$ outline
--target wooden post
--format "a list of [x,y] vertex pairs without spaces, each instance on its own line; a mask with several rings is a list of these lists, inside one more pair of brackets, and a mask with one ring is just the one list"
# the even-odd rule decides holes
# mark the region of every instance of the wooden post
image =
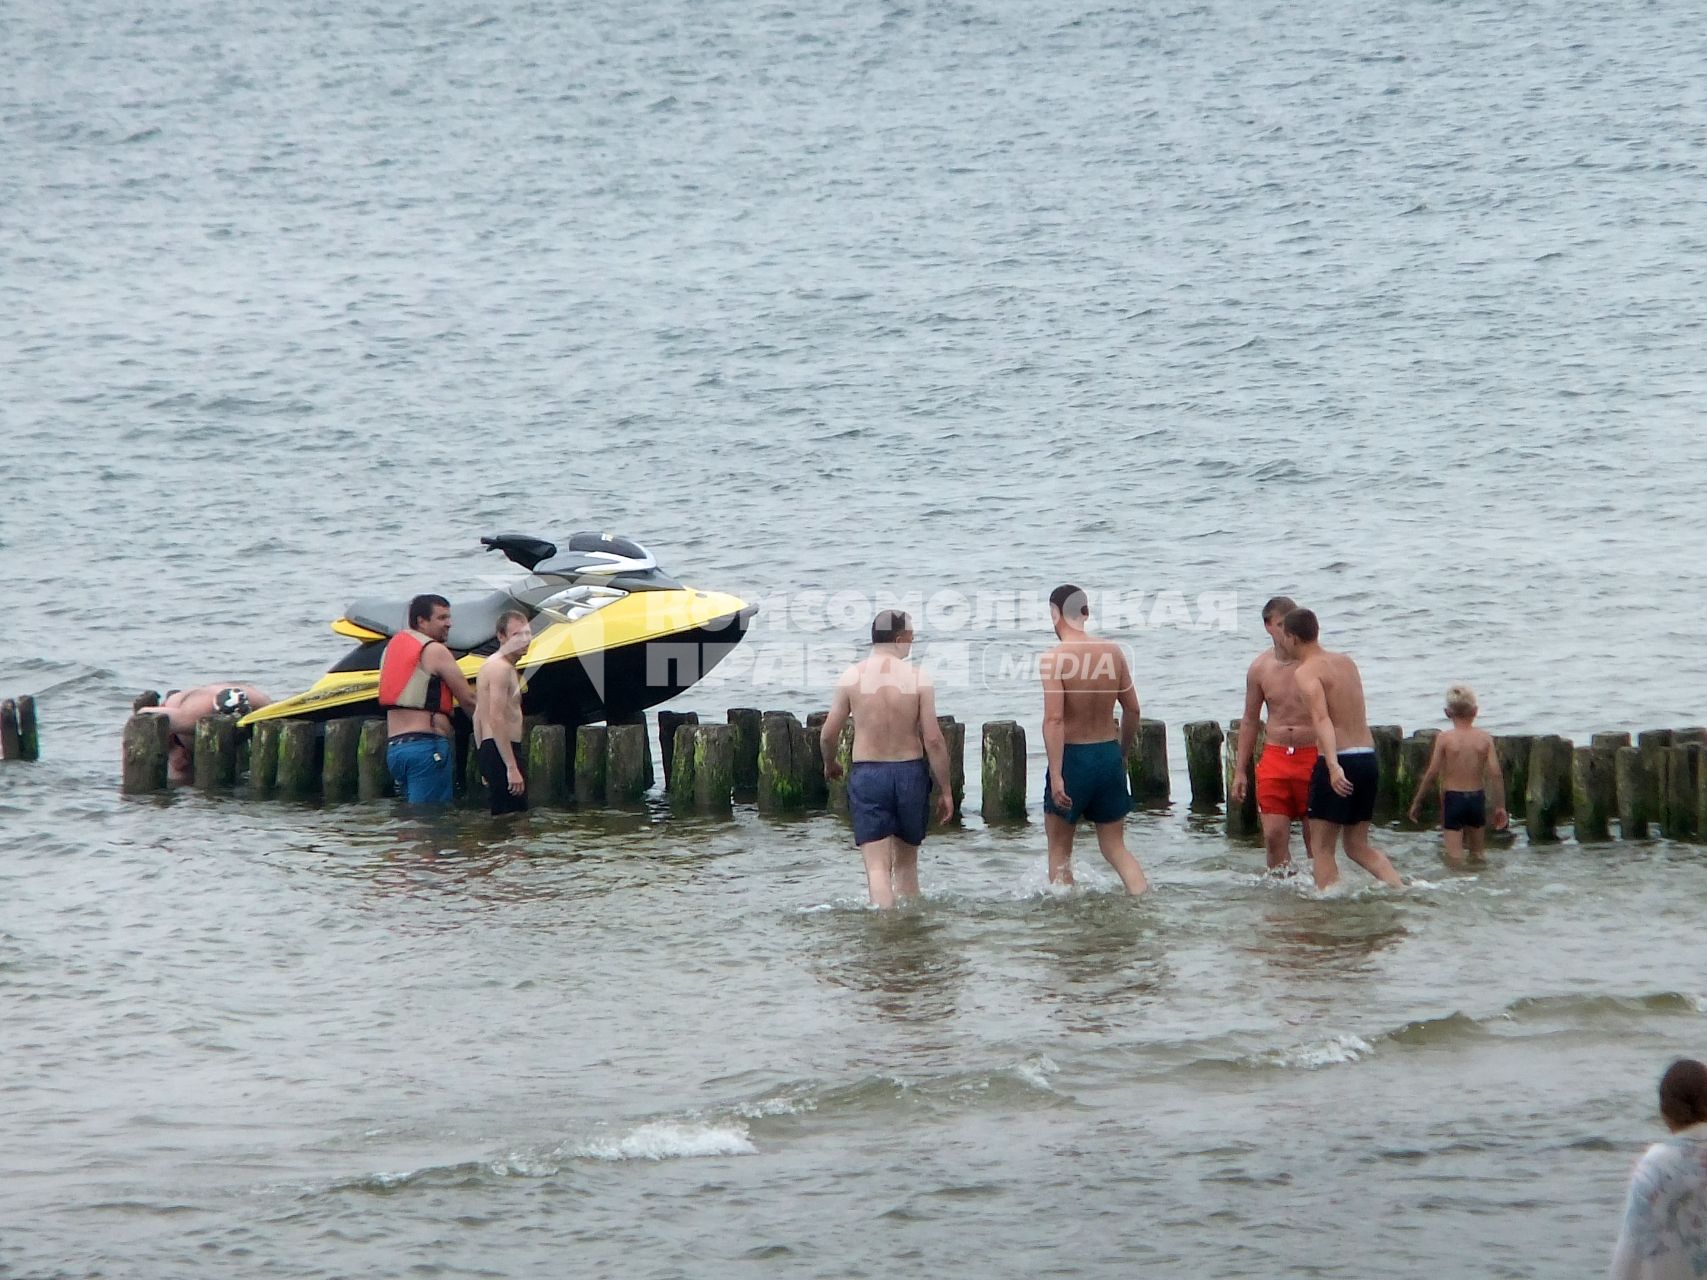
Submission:
[[1620,748],[1632,745],[1632,737],[1630,733],[1621,731],[1597,732],[1591,735],[1591,746],[1604,752],[1606,756],[1606,766],[1612,777],[1613,795],[1612,815],[1616,817],[1622,810],[1622,802],[1618,792],[1617,752]]
[[1683,743],[1666,748],[1667,775],[1666,802],[1662,822],[1662,834],[1670,840],[1693,840],[1697,835],[1697,791],[1703,745],[1686,739]]
[[985,722],[982,727],[982,815],[987,822],[1005,822],[1024,821],[1026,817],[1026,742],[1023,728],[1015,720]]
[[[644,735],[649,723],[644,711],[636,711],[625,716],[614,718],[607,717],[607,728],[612,729],[632,725],[639,725],[643,729],[642,754],[642,774],[645,790],[650,791],[656,784],[656,778],[649,739]],[[611,797],[612,803],[616,803],[613,780],[607,775],[607,794]]]
[[1611,839],[1610,819],[1616,808],[1615,748],[1589,746],[1576,748],[1573,754],[1572,782],[1575,835],[1579,842]]
[[563,725],[540,723],[532,727],[525,743],[527,796],[530,807],[562,807],[567,804],[570,796],[568,759],[568,731]]
[[193,768],[194,782],[198,789],[206,791],[224,790],[235,786],[237,774],[237,731],[235,718],[229,715],[215,714],[204,717],[197,722],[193,740]]
[[734,730],[730,724],[706,724],[698,727],[694,740],[694,807],[700,813],[727,814],[732,808]]
[[[965,754],[966,726],[950,716],[939,716],[938,720],[944,736],[947,749],[951,798],[953,806],[950,823],[959,823],[962,819],[965,794]],[[848,736],[848,764],[851,764],[851,732]]]
[[362,721],[357,744],[357,798],[364,801],[379,800],[395,793],[387,756],[389,743],[387,722],[380,718],[368,718]]
[[[1413,801],[1418,798],[1418,786],[1427,768],[1439,730],[1427,729],[1418,731],[1401,741],[1400,746],[1396,798],[1399,814],[1407,814]],[[1423,796],[1419,812],[1419,824],[1425,828],[1431,828],[1440,820],[1441,812],[1440,790],[1437,782],[1431,785],[1429,795]]]
[[822,728],[828,716],[827,711],[815,711],[809,714],[796,750],[803,756],[800,766],[804,802],[808,808],[821,809],[826,807],[829,799],[828,782],[825,776],[821,739]]
[[280,727],[276,786],[278,794],[286,799],[308,799],[317,796],[321,782],[321,738],[318,724],[305,720],[284,720]]
[[1400,803],[1400,784],[1399,780],[1401,747],[1404,735],[1400,725],[1370,725],[1378,770],[1378,783],[1374,819],[1378,823],[1386,823],[1404,815],[1408,801]]
[[665,792],[672,792],[672,774],[677,730],[680,725],[700,723],[697,712],[678,712],[660,708],[656,717]]
[[127,720],[123,733],[122,792],[126,794],[142,794],[165,790],[168,785],[168,768],[171,732],[170,722],[166,716],[137,714]]
[[1557,825],[1570,817],[1570,785],[1573,743],[1557,735],[1542,735],[1535,738],[1528,766],[1526,802],[1526,827],[1531,844],[1557,840]]
[[1145,718],[1140,721],[1140,730],[1126,761],[1131,794],[1136,804],[1167,804],[1171,790],[1168,765],[1166,725],[1163,721]]
[[1261,830],[1261,823],[1256,801],[1255,765],[1264,745],[1264,736],[1260,729],[1246,769],[1246,794],[1243,803],[1234,803],[1232,797],[1242,726],[1242,720],[1233,720],[1228,722],[1224,738],[1224,793],[1226,797],[1226,835],[1241,838],[1259,834]]
[[727,712],[727,720],[730,730],[733,766],[733,796],[736,801],[746,803],[754,801],[757,797],[759,776],[758,763],[762,714],[756,708],[730,708]]
[[575,736],[574,785],[574,796],[577,806],[586,808],[603,806],[606,802],[608,757],[608,729],[601,725],[582,725],[577,728]]
[[1203,811],[1219,807],[1224,799],[1222,753],[1224,735],[1218,721],[1197,721],[1184,724],[1183,731],[1191,797],[1190,808]]
[[358,758],[360,741],[364,720],[357,717],[344,717],[325,722],[322,751],[322,796],[327,803],[340,803],[355,799],[359,793],[358,778]]
[[647,777],[650,754],[646,725],[630,723],[607,725],[606,796],[611,805],[637,805],[642,803],[648,789]]
[[462,759],[460,796],[473,806],[484,807],[489,805],[489,789],[479,761],[478,745],[471,731],[465,738],[455,739],[459,743],[465,742],[465,754]]
[[17,702],[11,698],[0,701],[0,760],[16,760],[22,758],[20,729]]
[[20,759],[27,761],[39,761],[39,729],[35,696],[25,695],[18,697],[17,702],[20,746]]
[[1508,815],[1514,821],[1527,815],[1529,767],[1535,741],[1534,734],[1495,735],[1496,757],[1500,765],[1505,787]]
[[1637,733],[1636,744],[1641,762],[1643,805],[1648,824],[1652,827],[1664,828],[1668,775],[1665,750],[1672,745],[1672,730],[1651,730]]
[[[678,811],[690,811],[697,802],[696,744],[699,727],[697,720],[678,722],[675,727],[676,736],[671,745],[669,755],[670,765],[666,770],[666,791],[672,807]],[[663,726],[663,712],[658,720]]]
[[790,712],[768,712],[761,719],[757,799],[760,812],[779,813],[797,810],[805,805],[805,791],[800,772],[802,763],[797,758],[799,744],[804,735],[804,729]]
[[276,792],[281,720],[264,720],[255,725],[251,734],[249,780],[249,792],[252,797],[265,799]]
[[1615,750],[1615,774],[1620,838],[1628,840],[1648,837],[1650,821],[1646,798],[1647,784],[1640,751],[1636,746],[1623,746]]
[[1672,735],[1672,745],[1700,744],[1707,745],[1707,727],[1698,726],[1675,729]]

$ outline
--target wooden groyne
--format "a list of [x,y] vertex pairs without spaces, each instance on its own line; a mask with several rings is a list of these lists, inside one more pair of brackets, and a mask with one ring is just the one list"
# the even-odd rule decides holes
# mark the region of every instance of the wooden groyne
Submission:
[[27,695],[0,701],[0,760],[14,761],[35,761],[39,759],[39,735],[35,700],[33,696]]

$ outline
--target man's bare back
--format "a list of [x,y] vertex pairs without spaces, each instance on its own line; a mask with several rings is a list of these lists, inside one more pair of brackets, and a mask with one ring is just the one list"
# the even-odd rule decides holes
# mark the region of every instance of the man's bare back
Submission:
[[1060,681],[1063,695],[1063,742],[1070,744],[1095,743],[1115,740],[1119,735],[1113,711],[1122,693],[1134,686],[1124,651],[1112,641],[1088,638],[1065,640],[1044,654],[1040,666],[1044,681]]
[[1302,701],[1307,701],[1313,687],[1319,685],[1325,697],[1327,713],[1332,725],[1333,743],[1319,742],[1324,751],[1340,752],[1373,746],[1373,738],[1368,726],[1364,692],[1360,673],[1354,660],[1348,655],[1318,648],[1297,664],[1294,678]]
[[901,761],[917,759],[924,755],[922,725],[927,716],[935,724],[934,691],[927,676],[907,660],[888,653],[876,653],[846,669],[837,687],[845,690],[854,725],[853,761]]

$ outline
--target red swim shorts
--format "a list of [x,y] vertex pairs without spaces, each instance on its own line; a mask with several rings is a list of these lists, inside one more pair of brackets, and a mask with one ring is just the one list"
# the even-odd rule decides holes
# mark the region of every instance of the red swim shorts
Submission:
[[1290,819],[1301,820],[1306,816],[1311,775],[1318,757],[1317,747],[1311,746],[1290,748],[1266,743],[1256,766],[1256,797],[1259,813],[1283,815]]

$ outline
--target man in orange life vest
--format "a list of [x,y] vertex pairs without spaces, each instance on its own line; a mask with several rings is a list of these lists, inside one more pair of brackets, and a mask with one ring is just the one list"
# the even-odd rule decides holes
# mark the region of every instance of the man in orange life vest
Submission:
[[380,667],[379,704],[386,710],[388,737],[387,763],[399,797],[410,803],[450,803],[453,798],[453,729],[450,718],[453,698],[472,716],[476,697],[445,644],[451,628],[450,603],[436,594],[414,596],[409,605],[408,629],[394,634],[386,646]]

